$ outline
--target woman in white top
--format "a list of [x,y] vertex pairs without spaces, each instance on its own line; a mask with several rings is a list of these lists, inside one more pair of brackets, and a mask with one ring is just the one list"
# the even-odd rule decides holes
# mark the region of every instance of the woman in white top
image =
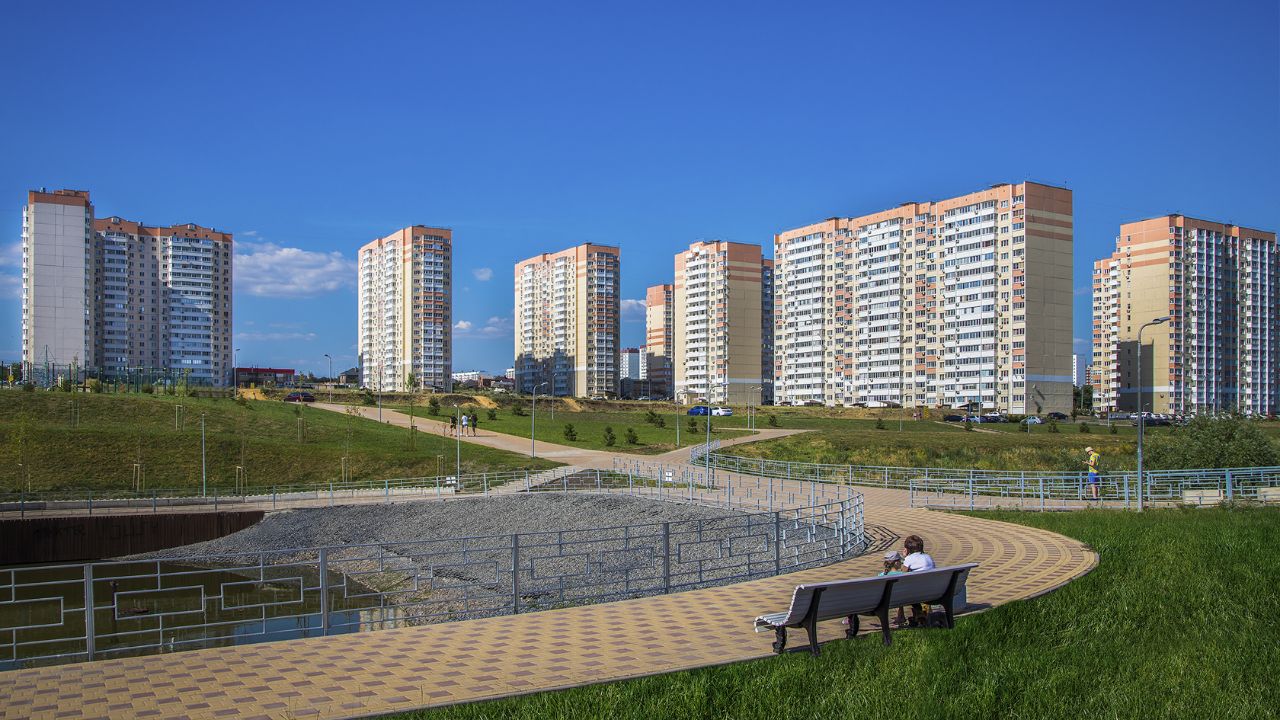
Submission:
[[[910,535],[904,540],[905,556],[902,562],[904,568],[909,572],[931,570],[936,567],[933,558],[924,551],[924,543],[921,537],[917,535]],[[912,619],[909,626],[914,627],[928,627],[930,608],[927,604],[917,604],[912,606]]]

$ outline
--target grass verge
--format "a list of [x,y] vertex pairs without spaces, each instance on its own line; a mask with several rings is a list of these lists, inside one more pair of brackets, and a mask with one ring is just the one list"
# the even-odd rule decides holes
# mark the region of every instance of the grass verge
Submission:
[[[143,488],[198,488],[201,481],[201,414],[205,417],[206,461],[210,488],[233,488],[236,465],[244,466],[248,485],[258,487],[339,480],[343,456],[348,456],[352,479],[361,480],[453,474],[456,446],[450,438],[418,432],[410,444],[410,431],[361,418],[274,401],[238,401],[143,395],[103,395],[3,390],[0,399],[0,493],[32,490],[133,488],[134,463],[143,465]],[[555,467],[556,463],[462,442],[462,471],[466,473]]]
[[887,718],[1052,718],[1113,717],[1276,718],[1280,691],[1270,672],[1280,661],[1280,598],[1273,586],[1280,573],[1280,508],[1224,508],[1204,510],[1163,510],[1141,514],[1099,511],[1053,514],[980,513],[985,517],[1044,528],[1088,542],[1102,557],[1096,571],[1042,598],[1009,604],[959,621],[954,631],[900,631],[889,649],[873,636],[828,644],[818,659],[799,654],[564,691],[395,716],[399,718],[623,718],[690,717],[759,719],[850,717]]

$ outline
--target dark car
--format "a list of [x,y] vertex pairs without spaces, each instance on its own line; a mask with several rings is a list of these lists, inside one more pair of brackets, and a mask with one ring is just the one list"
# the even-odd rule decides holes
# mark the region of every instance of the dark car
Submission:
[[315,397],[311,393],[305,392],[291,392],[284,399],[285,402],[315,402]]
[[707,415],[711,412],[709,406],[698,405],[690,408],[687,412],[688,415],[695,416],[700,416]]
[[1047,414],[1048,418],[1053,420],[1064,421],[1069,419],[1069,416],[1067,414],[1055,411]]
[[962,422],[965,416],[953,414],[951,415],[944,415],[943,420],[946,422]]

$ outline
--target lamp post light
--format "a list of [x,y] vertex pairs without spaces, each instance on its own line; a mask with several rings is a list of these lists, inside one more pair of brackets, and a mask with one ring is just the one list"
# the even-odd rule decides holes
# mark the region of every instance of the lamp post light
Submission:
[[334,380],[332,370],[332,358],[330,354],[327,353],[323,355],[328,359],[329,367],[328,379],[330,387],[329,402],[333,403],[333,390]]
[[536,458],[536,399],[538,388],[548,385],[550,382],[544,382],[536,384],[533,388],[531,420],[531,458]]
[[1170,320],[1171,316],[1163,316],[1152,320],[1140,326],[1137,337],[1138,341],[1137,352],[1137,380],[1138,433],[1137,446],[1137,489],[1138,497],[1137,510],[1142,513],[1144,505],[1143,496],[1144,492],[1143,483],[1143,448],[1145,419],[1143,414],[1142,391],[1142,334],[1145,327],[1163,324]]

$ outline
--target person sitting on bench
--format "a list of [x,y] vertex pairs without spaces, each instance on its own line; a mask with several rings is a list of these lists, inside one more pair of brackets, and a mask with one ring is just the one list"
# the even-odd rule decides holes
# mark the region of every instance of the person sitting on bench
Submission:
[[[924,540],[919,536],[914,534],[907,537],[904,541],[906,555],[902,562],[903,567],[909,572],[916,571],[931,570],[935,568],[935,563],[932,557],[924,551]],[[928,604],[914,604],[912,608],[912,618],[907,627],[928,627],[930,608]]]

